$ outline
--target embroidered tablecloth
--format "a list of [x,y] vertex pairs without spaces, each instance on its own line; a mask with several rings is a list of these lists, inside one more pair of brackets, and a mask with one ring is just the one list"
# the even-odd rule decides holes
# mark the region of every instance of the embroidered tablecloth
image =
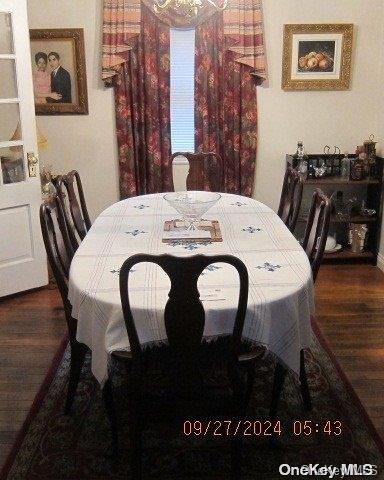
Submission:
[[[184,243],[177,240],[169,244],[162,242],[164,221],[179,217],[177,213],[163,198],[163,193],[136,197],[121,201],[107,208],[96,220],[74,256],[70,271],[68,298],[72,306],[72,316],[78,320],[77,338],[92,350],[92,372],[102,385],[106,378],[109,353],[115,350],[130,349],[123,319],[119,290],[119,270],[125,259],[136,253],[169,254],[180,256],[199,254],[213,255],[230,254],[239,257],[247,267],[250,279],[248,305],[243,337],[264,345],[294,372],[299,373],[300,350],[309,346],[311,333],[310,317],[314,309],[313,284],[309,262],[302,248],[277,215],[267,206],[250,198],[224,193],[220,200],[203,218],[219,220],[223,242],[201,243]],[[164,341],[166,337],[163,314],[170,283],[166,274],[156,265],[144,263],[134,266],[130,276],[130,301],[140,340],[143,344]],[[198,285],[206,315],[204,335],[208,338],[229,334],[232,330],[238,298],[239,281],[237,272],[232,266],[216,263],[205,269],[199,279]]]

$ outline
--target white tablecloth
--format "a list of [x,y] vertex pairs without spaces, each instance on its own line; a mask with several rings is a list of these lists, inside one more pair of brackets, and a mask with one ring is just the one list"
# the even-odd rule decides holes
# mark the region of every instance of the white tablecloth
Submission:
[[[192,244],[164,244],[162,240],[163,222],[179,216],[165,201],[161,193],[131,198],[117,203],[108,208],[98,217],[77,251],[72,262],[69,281],[69,300],[72,306],[72,316],[78,320],[77,338],[92,350],[92,372],[101,384],[106,380],[109,353],[117,349],[130,349],[122,314],[119,290],[119,269],[126,258],[136,253],[171,254],[182,256],[197,254],[231,254],[240,258],[247,267],[250,281],[248,307],[243,337],[262,343],[293,371],[299,372],[300,349],[309,347],[311,334],[310,317],[314,309],[313,286],[310,266],[307,258],[297,241],[274,212],[262,203],[242,196],[223,194],[219,201],[203,218],[219,220],[223,242]],[[130,279],[130,292],[131,304],[141,343],[158,342],[166,339],[163,314],[170,283],[165,273],[157,266],[145,263],[134,267]],[[213,264],[204,271],[199,280],[199,288],[206,313],[205,336],[212,337],[231,333],[238,297],[238,274],[232,267],[224,264]]]

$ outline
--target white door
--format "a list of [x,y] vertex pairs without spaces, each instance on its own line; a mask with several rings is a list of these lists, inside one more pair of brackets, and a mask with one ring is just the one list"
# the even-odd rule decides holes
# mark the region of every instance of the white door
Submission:
[[[29,36],[26,0],[0,0],[0,174],[0,297],[37,287],[47,284],[47,267],[44,247],[40,231],[39,210],[41,199],[38,164],[34,163],[37,157],[37,146]],[[19,126],[18,133],[14,134]],[[12,137],[17,138],[11,142]]]

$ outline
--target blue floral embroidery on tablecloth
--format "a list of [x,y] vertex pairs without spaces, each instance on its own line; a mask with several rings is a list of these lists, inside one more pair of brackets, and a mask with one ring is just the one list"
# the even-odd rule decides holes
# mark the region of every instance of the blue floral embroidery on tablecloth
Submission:
[[232,206],[237,206],[239,207],[247,205],[247,203],[239,202],[241,201],[237,201],[234,203],[229,204]]
[[134,230],[125,232],[127,234],[131,234],[129,235],[136,236],[141,234],[148,233],[146,232],[141,230],[135,229]]
[[[110,270],[110,273],[115,274],[119,274],[120,272],[120,268],[116,269]],[[130,269],[130,273],[133,273],[137,270],[133,269]]]
[[201,275],[205,275],[206,273],[214,271],[223,268],[216,265],[212,264],[212,265],[207,266],[203,271],[201,274]]
[[279,265],[274,265],[268,262],[266,262],[262,265],[256,266],[257,269],[262,269],[273,272],[282,267]]
[[173,247],[180,246],[185,249],[191,251],[198,249],[201,246],[207,246],[205,245],[213,243],[209,241],[207,242],[186,242],[183,240],[174,240],[168,243],[168,244]]
[[134,208],[140,209],[149,208],[149,205],[140,204],[138,205],[134,205]]
[[242,231],[247,232],[251,234],[255,233],[256,232],[260,232],[261,230],[262,229],[258,228],[252,226],[248,226],[248,227],[242,229]]

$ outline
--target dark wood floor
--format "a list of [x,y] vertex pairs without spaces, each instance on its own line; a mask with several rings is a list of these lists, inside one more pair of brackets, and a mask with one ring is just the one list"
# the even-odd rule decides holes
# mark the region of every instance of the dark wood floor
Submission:
[[47,288],[14,297],[0,302],[0,467],[4,462],[7,454],[32,404],[34,398],[47,373],[56,352],[66,331],[64,316],[58,291]]
[[378,268],[371,266],[328,266],[321,267],[316,287],[316,320],[322,332],[343,370],[359,397],[380,435],[384,440],[384,275]]
[[[321,268],[316,288],[317,322],[320,328],[380,434],[384,437],[384,276],[379,269],[371,266],[327,266]],[[57,290],[44,289],[14,297],[0,302],[0,467],[4,462],[7,454],[42,382],[66,330],[60,298]]]

